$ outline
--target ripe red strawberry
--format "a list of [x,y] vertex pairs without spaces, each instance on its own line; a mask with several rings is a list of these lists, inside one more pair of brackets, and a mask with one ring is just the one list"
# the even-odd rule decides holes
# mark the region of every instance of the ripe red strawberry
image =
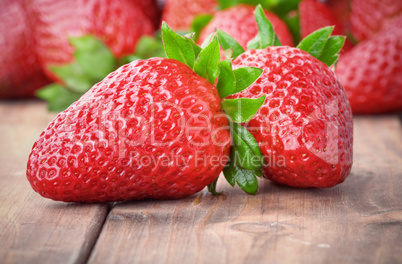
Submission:
[[233,96],[233,98],[245,97],[250,98],[256,98],[263,94],[267,95],[265,102],[256,115],[248,124],[248,128],[260,145],[261,152],[270,159],[265,161],[270,165],[263,168],[263,176],[273,181],[295,187],[331,187],[344,181],[351,169],[352,163],[352,117],[350,107],[343,87],[333,72],[324,64],[304,51],[289,47],[269,47],[262,50],[249,50],[242,54],[233,61],[233,67],[251,66],[261,68],[265,71],[256,82],[244,91]]
[[[27,177],[35,191],[48,198],[64,201],[87,202],[96,202],[141,199],[145,198],[166,199],[180,198],[199,191],[217,178],[224,165],[211,166],[209,162],[201,160],[206,157],[215,157],[219,160],[229,152],[230,134],[225,128],[212,136],[211,132],[222,126],[227,126],[227,119],[220,114],[220,100],[215,87],[184,64],[171,59],[155,58],[135,61],[120,68],[98,83],[79,100],[57,116],[48,126],[34,145],[28,162]],[[223,143],[221,145],[211,144],[212,140]],[[208,130],[199,128],[205,128],[208,123],[212,127]]]
[[[241,4],[221,11],[216,12],[213,18],[201,32],[198,42],[201,43],[205,40],[207,36],[214,32],[216,28],[217,28],[227,33],[237,40],[240,45],[245,49],[248,41],[255,37],[258,31],[258,27],[253,14],[255,7]],[[285,23],[278,18],[275,14],[265,11],[265,13],[268,19],[272,24],[282,44],[285,45],[292,46],[293,42],[292,37]]]
[[27,20],[27,16],[23,1],[19,0],[4,0],[0,2],[0,93],[0,98],[19,97],[27,97],[32,96],[35,90],[49,83],[40,66],[37,57],[34,52],[33,38],[30,26]]
[[133,53],[138,40],[143,34],[153,34],[153,27],[151,23],[136,4],[131,0],[90,0],[86,1],[80,0],[65,1],[45,0],[32,0],[30,6],[33,18],[35,37],[37,43],[36,50],[41,64],[46,71],[47,75],[54,80],[61,81],[49,69],[50,66],[55,66],[64,65],[73,61],[73,48],[68,41],[68,37],[75,37],[90,34],[96,36],[106,43],[116,57],[119,58],[125,55]]
[[218,3],[217,0],[166,0],[165,5],[162,16],[162,19],[170,25],[172,29],[177,30],[189,30],[195,17],[202,14],[212,14],[216,12]]
[[352,26],[353,34],[359,41],[363,41],[371,38],[375,34],[380,31],[384,30],[390,26],[394,20],[402,15],[402,1],[396,0],[351,0],[351,16],[350,18]]
[[[333,33],[333,35],[346,35],[346,30],[344,26],[332,12],[328,6],[321,2],[317,0],[304,0],[300,2],[299,7],[300,23],[301,37],[304,38],[313,32],[323,27],[330,26],[335,26]],[[346,40],[342,51],[345,52],[351,49],[354,45],[348,40]]]
[[336,73],[344,86],[348,96],[353,112],[357,114],[370,114],[383,113],[402,110],[402,56],[402,45],[401,41],[402,37],[402,19],[400,19],[386,30],[375,35],[372,39],[364,41],[360,43],[350,51],[341,57],[336,69]]

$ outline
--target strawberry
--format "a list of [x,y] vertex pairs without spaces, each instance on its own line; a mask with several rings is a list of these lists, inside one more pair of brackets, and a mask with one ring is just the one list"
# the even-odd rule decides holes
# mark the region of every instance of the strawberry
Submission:
[[165,5],[162,16],[162,19],[167,23],[175,30],[181,30],[185,31],[190,29],[192,25],[193,20],[197,15],[206,14],[212,14],[216,12],[218,3],[217,0],[166,0]]
[[[198,42],[202,43],[206,38],[210,34],[217,28],[227,33],[236,39],[240,45],[244,48],[246,47],[248,41],[252,39],[258,32],[258,27],[253,15],[254,7],[242,4],[220,11],[216,12],[212,19],[201,32]],[[273,25],[274,28],[277,33],[282,44],[292,46],[293,42],[292,37],[285,23],[280,20],[281,19],[271,12],[265,11],[266,15]]]
[[402,16],[402,1],[386,0],[352,0],[351,5],[351,14],[350,18],[352,27],[353,34],[357,40],[362,41],[369,39],[378,32],[385,30],[388,26],[392,24],[394,20],[401,16]]
[[160,25],[161,21],[161,11],[158,5],[157,0],[132,0],[135,4],[135,5],[139,7],[144,14],[148,19],[150,21],[153,23],[155,29],[158,29]]
[[[323,27],[330,26],[334,26],[333,35],[346,35],[346,30],[342,23],[338,19],[332,12],[328,6],[321,2],[317,0],[304,0],[300,2],[299,7],[300,25],[301,37],[304,38],[313,32]],[[351,49],[354,45],[347,39],[342,51],[345,52]]]
[[370,39],[360,43],[350,51],[341,57],[336,69],[336,73],[344,86],[346,90],[353,112],[357,114],[371,114],[384,113],[402,110],[402,78],[401,74],[402,70],[402,45],[401,41],[402,35],[402,19],[399,19],[387,29],[379,33]]
[[26,97],[33,96],[33,92],[39,88],[49,83],[40,66],[37,57],[34,52],[33,38],[29,24],[27,20],[27,13],[22,0],[2,0],[0,4],[0,47],[1,51],[0,56],[0,98],[19,97]]
[[[271,46],[279,43],[268,20],[263,18],[264,14],[262,8],[256,9],[256,16],[261,31],[254,41],[248,44],[249,50],[239,55],[236,45],[232,45],[233,53],[237,56],[232,63],[234,68],[246,66],[257,67],[263,69],[263,73],[255,83],[241,92],[233,95],[228,98],[256,98],[266,94],[265,102],[255,115],[245,126],[253,135],[258,143],[265,158],[266,165],[263,169],[263,176],[273,181],[295,187],[331,187],[344,181],[351,169],[352,163],[352,116],[350,106],[345,92],[339,80],[328,66],[332,65],[335,61],[343,43],[343,37],[331,36],[332,31],[331,27],[324,28],[313,33],[303,40],[296,48],[284,46]],[[234,42],[220,33],[220,42]]]
[[[44,197],[67,202],[104,202],[150,198],[159,199],[171,199],[183,197],[198,192],[208,184],[211,192],[215,192],[216,180],[227,161],[231,140],[227,118],[221,111],[219,94],[244,89],[259,77],[262,71],[254,68],[243,68],[233,71],[227,61],[221,65],[222,73],[218,79],[219,95],[214,84],[219,72],[219,44],[215,36],[203,50],[190,39],[179,36],[163,23],[162,32],[166,54],[170,58],[153,58],[146,60],[138,60],[120,67],[94,86],[77,101],[55,118],[40,136],[34,145],[28,161],[27,170],[27,177],[33,189]],[[225,111],[232,114],[235,123],[249,120],[255,114],[265,97],[254,100],[224,100],[221,105]],[[233,105],[242,103],[248,107],[242,112]],[[248,148],[247,143],[241,143],[238,147]]]
[[51,66],[60,66],[72,62],[74,49],[67,39],[70,37],[76,37],[90,34],[99,38],[110,48],[116,58],[133,53],[137,42],[142,35],[147,34],[152,34],[153,28],[151,23],[136,4],[131,0],[94,0],[84,1],[78,0],[66,1],[44,0],[31,0],[30,7],[30,12],[32,12],[36,44],[36,50],[41,64],[50,78],[56,81],[62,82],[60,77],[54,74],[50,69]]

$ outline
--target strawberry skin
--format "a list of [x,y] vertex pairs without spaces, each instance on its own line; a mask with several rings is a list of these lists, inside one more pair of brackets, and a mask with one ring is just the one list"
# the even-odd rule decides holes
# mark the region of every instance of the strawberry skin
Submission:
[[41,68],[37,57],[34,52],[33,38],[30,26],[27,20],[27,13],[22,0],[4,0],[0,2],[0,66],[0,98],[7,98],[26,97],[33,96],[33,92],[49,83],[49,81],[46,77]]
[[352,0],[351,3],[351,14],[350,18],[353,32],[354,36],[360,41],[363,41],[369,39],[377,33],[387,28],[392,25],[393,21],[402,15],[402,1],[398,0]]
[[[150,198],[159,199],[170,199],[179,198],[196,193],[215,180],[223,169],[224,163],[216,161],[229,154],[230,142],[230,131],[223,127],[228,126],[227,118],[220,112],[220,99],[215,87],[182,63],[171,59],[153,58],[148,60],[138,60],[123,66],[96,85],[79,100],[57,116],[48,126],[34,145],[28,161],[27,177],[34,190],[44,197],[67,202],[102,202]],[[216,159],[214,166],[208,159]]]
[[68,41],[68,37],[72,36],[74,37],[91,34],[101,39],[111,50],[117,58],[133,53],[137,42],[140,37],[145,34],[153,34],[153,28],[152,24],[135,3],[131,0],[90,0],[86,1],[82,0],[63,1],[49,0],[31,0],[30,8],[32,12],[36,44],[36,51],[39,57],[40,62],[49,77],[55,81],[59,81],[57,77],[49,70],[49,66],[53,65],[58,66],[70,63],[73,59],[73,48]]
[[[213,18],[201,32],[198,42],[201,43],[217,28],[227,33],[237,40],[242,47],[246,49],[247,47],[247,42],[254,38],[258,31],[258,27],[254,17],[254,11],[255,7],[242,4],[217,12],[216,12]],[[275,31],[282,44],[283,45],[293,46],[293,42],[292,37],[285,23],[278,18],[275,14],[265,11],[265,13],[268,19],[272,24]]]
[[351,109],[344,90],[341,84],[335,75],[325,64],[303,51],[296,48],[283,47],[270,47],[259,50],[249,50],[237,57],[233,62],[234,68],[248,66],[263,68],[264,72],[257,81],[245,90],[232,96],[235,98],[245,97],[250,98],[257,98],[264,94],[268,97],[255,116],[247,125],[248,130],[252,133],[259,144],[267,164],[263,169],[263,176],[268,179],[283,184],[295,187],[331,187],[343,182],[350,172],[352,164],[352,133],[353,127]]
[[[337,19],[328,6],[323,3],[316,0],[303,0],[299,5],[300,23],[301,37],[304,38],[315,31],[323,27],[330,26],[335,26],[332,35],[346,35],[346,30],[343,24]],[[345,52],[351,49],[354,45],[347,39],[346,39],[342,52]]]
[[402,111],[402,56],[402,17],[386,30],[377,34],[372,39],[364,41],[360,43],[350,51],[341,57],[336,68],[336,73],[344,86],[348,96],[354,114],[374,114],[398,111]]
[[177,30],[189,30],[195,17],[202,14],[212,14],[216,12],[218,3],[216,0],[166,0],[165,5],[162,16],[162,20],[164,20],[172,29]]

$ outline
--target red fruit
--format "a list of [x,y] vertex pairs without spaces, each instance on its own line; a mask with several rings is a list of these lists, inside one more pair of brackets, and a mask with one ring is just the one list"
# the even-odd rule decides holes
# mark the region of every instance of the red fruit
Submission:
[[34,18],[35,30],[35,38],[37,42],[36,50],[40,61],[47,74],[54,80],[58,81],[58,79],[53,73],[48,70],[48,66],[55,65],[59,66],[69,63],[73,60],[73,48],[68,41],[69,36],[77,37],[82,35],[91,34],[98,37],[103,40],[117,58],[133,53],[137,42],[140,37],[145,34],[153,34],[153,29],[152,25],[139,8],[132,0],[78,0],[66,1],[44,0],[32,0],[31,7]]
[[352,116],[350,106],[343,87],[333,72],[325,64],[303,51],[296,48],[286,47],[269,47],[261,50],[249,50],[237,57],[233,62],[234,68],[249,66],[262,68],[264,72],[257,81],[245,90],[232,96],[232,98],[246,97],[251,98],[257,98],[265,94],[266,100],[253,119],[248,123],[247,128],[254,136],[258,143],[267,163],[263,170],[263,176],[273,181],[295,187],[331,187],[343,182],[350,172],[352,164]]
[[350,18],[352,26],[353,34],[359,41],[363,41],[371,38],[376,33],[386,29],[392,24],[394,20],[401,16],[402,16],[402,1],[398,0],[352,0],[351,5],[351,16]]
[[27,20],[27,16],[23,1],[17,0],[4,0],[0,2],[0,93],[0,98],[21,97],[27,97],[32,96],[34,91],[49,83],[41,68],[37,58],[34,52],[33,38],[29,24]]
[[348,96],[354,114],[371,114],[391,112],[402,110],[402,41],[402,19],[399,19],[395,24],[384,31],[375,35],[372,39],[364,41],[360,43],[350,51],[341,57],[336,68],[336,73],[344,86]]
[[140,8],[145,15],[153,24],[155,29],[159,28],[161,21],[161,10],[160,10],[156,0],[132,0],[135,4],[136,6],[140,7]]
[[[247,49],[247,43],[257,35],[258,31],[258,27],[254,15],[254,11],[255,7],[246,5],[238,5],[233,7],[217,12],[209,23],[201,32],[198,42],[202,43],[209,34],[215,32],[216,27],[217,28],[231,35],[243,48]],[[278,18],[275,14],[265,11],[265,13],[268,19],[272,24],[275,32],[283,45],[293,46],[293,42],[292,37],[285,23]]]
[[217,178],[224,166],[223,157],[228,155],[230,144],[230,131],[221,127],[228,125],[226,117],[220,113],[220,99],[215,87],[205,79],[200,77],[187,66],[172,59],[153,58],[148,60],[139,60],[123,66],[108,76],[86,93],[83,97],[57,116],[48,126],[34,145],[28,161],[27,177],[33,189],[43,196],[55,200],[81,202],[101,202],[150,198],[161,199],[170,199],[183,197],[198,192]]
[[162,18],[173,30],[189,30],[195,17],[202,14],[212,14],[216,12],[218,3],[217,4],[217,0],[166,0],[165,6],[163,11]]
[[[301,36],[302,39],[317,30],[323,27],[330,26],[335,26],[332,35],[345,35],[347,34],[346,30],[341,22],[332,13],[328,6],[323,3],[316,0],[303,0],[299,5],[300,24]],[[344,45],[342,51],[345,52],[351,49],[353,45],[347,38]]]

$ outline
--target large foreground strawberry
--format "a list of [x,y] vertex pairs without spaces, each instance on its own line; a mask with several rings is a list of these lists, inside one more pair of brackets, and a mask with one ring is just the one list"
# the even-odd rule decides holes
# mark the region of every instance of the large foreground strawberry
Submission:
[[[352,164],[352,115],[349,103],[342,85],[329,66],[335,62],[344,41],[342,37],[330,36],[333,29],[329,27],[314,32],[302,41],[297,48],[282,46],[273,46],[279,43],[268,20],[263,18],[263,12],[260,7],[256,12],[256,20],[264,23],[259,25],[262,30],[256,38],[248,44],[249,50],[241,54],[237,45],[232,45],[233,53],[236,57],[233,62],[234,68],[248,66],[262,68],[264,72],[257,81],[244,91],[233,95],[229,98],[256,98],[266,94],[266,100],[255,116],[245,126],[255,137],[265,158],[266,165],[263,169],[263,176],[273,181],[295,187],[331,187],[344,181],[349,174]],[[219,36],[222,43],[234,43],[227,36],[218,31]],[[230,172],[231,168],[225,170]]]
[[382,32],[378,33],[371,39],[362,42],[340,58],[336,71],[339,78],[344,86],[348,96],[353,112],[357,114],[374,114],[401,111],[402,109],[402,42],[402,17],[391,26]]
[[[254,68],[244,68],[232,71],[230,63],[219,64],[220,52],[217,38],[213,37],[203,50],[190,39],[182,37],[171,31],[164,23],[162,31],[166,53],[170,59],[158,58],[139,60],[123,66],[110,74],[64,111],[59,114],[48,126],[33,146],[27,165],[27,177],[33,189],[43,196],[54,200],[82,202],[102,202],[150,198],[159,199],[170,199],[183,197],[197,192],[211,183],[210,190],[215,193],[216,179],[227,162],[231,141],[227,117],[221,111],[221,99],[234,92],[241,91],[258,78],[262,71]],[[265,97],[255,99],[223,100],[222,107],[235,122],[246,122],[255,114]],[[218,79],[217,89],[214,84],[219,72],[219,67],[222,69]],[[246,106],[244,111],[239,110],[238,103]],[[243,143],[239,147],[248,148],[249,144]],[[259,154],[258,145],[255,154]]]
[[26,10],[22,0],[4,0],[0,2],[0,93],[0,98],[21,97],[26,97],[33,96],[34,91],[43,86],[49,83],[49,82],[42,70],[34,50],[34,46],[33,37]]

